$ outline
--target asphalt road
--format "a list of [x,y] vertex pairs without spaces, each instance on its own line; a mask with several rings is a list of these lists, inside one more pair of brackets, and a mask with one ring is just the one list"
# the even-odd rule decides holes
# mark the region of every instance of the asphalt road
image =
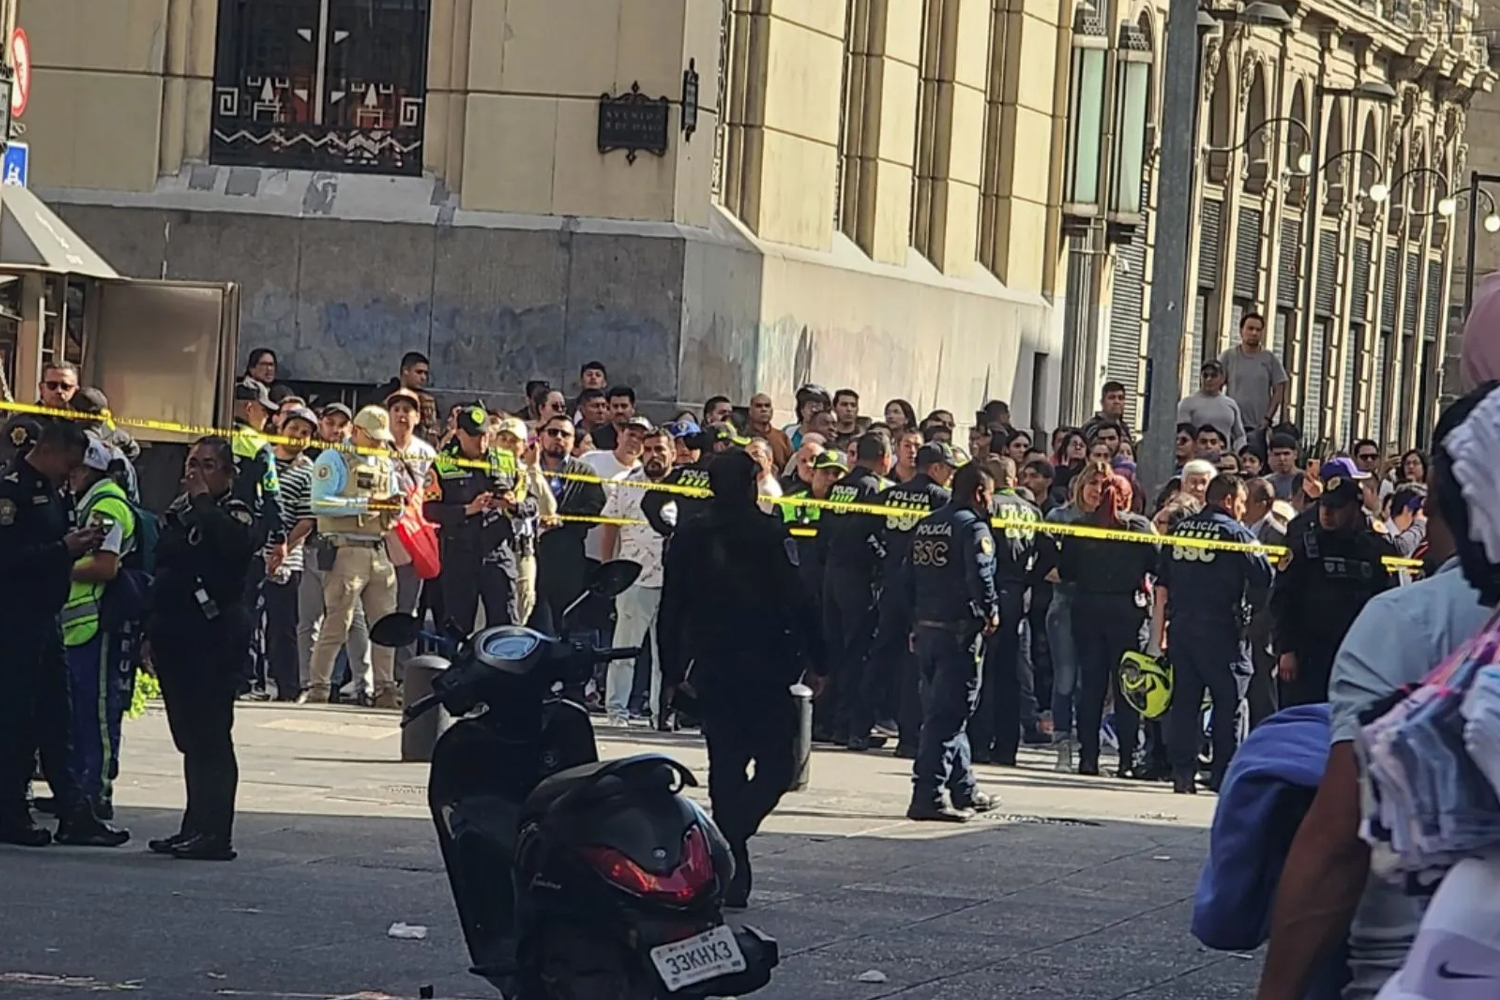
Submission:
[[[237,862],[227,865],[182,863],[147,854],[143,841],[175,830],[181,797],[178,759],[157,712],[128,724],[117,803],[136,840],[120,851],[0,849],[0,1000],[123,992],[157,1000],[407,998],[430,985],[439,999],[495,996],[485,983],[466,974],[467,959],[423,801],[425,767],[394,762],[400,749],[393,714],[253,705],[241,710],[237,729],[242,773]],[[1048,757],[1027,753],[1020,769],[982,768],[986,789],[1002,797],[1000,815],[953,829],[902,820],[909,780],[906,765],[887,755],[829,751],[816,755],[811,789],[788,797],[754,846],[757,893],[745,918],[780,939],[784,961],[762,1000],[910,1000],[1020,998],[1031,1000],[1240,1000],[1251,995],[1259,958],[1206,951],[1186,931],[1214,799],[1173,797],[1167,789],[1054,774]],[[662,748],[701,771],[705,759],[695,739],[603,730],[606,756]],[[393,940],[386,931],[396,921],[428,927],[426,940]]]

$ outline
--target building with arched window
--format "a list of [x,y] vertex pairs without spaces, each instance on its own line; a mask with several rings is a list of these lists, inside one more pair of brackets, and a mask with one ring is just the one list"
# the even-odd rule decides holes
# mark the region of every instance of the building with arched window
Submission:
[[[1201,362],[1237,345],[1243,317],[1264,315],[1269,345],[1291,376],[1284,415],[1314,447],[1343,447],[1365,435],[1393,446],[1425,441],[1435,418],[1452,275],[1453,199],[1463,182],[1465,107],[1495,79],[1468,6],[1407,0],[1367,0],[1356,5],[1206,5],[1199,16],[1199,110],[1193,122],[1162,122],[1158,86],[1166,4],[1119,0],[1074,14],[1072,106],[1094,108],[1073,118],[1073,149],[1090,151],[1087,165],[1071,162],[1064,186],[1098,196],[1064,199],[1068,297],[1065,310],[1064,412],[1079,418],[1090,411],[1104,380],[1127,386],[1127,413],[1139,427],[1148,393],[1147,344],[1154,232],[1152,213],[1163,168],[1155,148],[1162,128],[1193,128],[1200,154],[1192,166],[1193,230],[1180,372],[1184,394],[1196,387]],[[1121,148],[1134,149],[1136,135],[1147,136],[1143,172],[1118,167]],[[1130,84],[1143,52],[1150,63],[1150,85]],[[1138,185],[1140,211],[1125,202]]]
[[569,387],[581,363],[596,358],[653,404],[771,391],[786,410],[799,383],[858,387],[871,410],[890,396],[964,413],[995,396],[1041,425],[1055,421],[1061,346],[1061,174],[1070,0],[157,0],[19,0],[43,73],[28,120],[34,189],[123,274],[236,280],[242,284],[241,343],[276,348],[289,378],[325,383],[383,382],[406,349],[425,351],[439,387],[489,391],[502,402],[533,377]]

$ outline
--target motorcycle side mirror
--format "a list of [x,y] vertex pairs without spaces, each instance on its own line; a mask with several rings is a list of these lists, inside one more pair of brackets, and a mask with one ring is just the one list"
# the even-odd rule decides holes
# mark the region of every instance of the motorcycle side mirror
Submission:
[[606,598],[615,598],[636,582],[642,570],[641,564],[627,560],[614,560],[601,565],[594,571],[587,588],[590,593]]
[[414,643],[420,635],[421,623],[413,614],[393,613],[383,617],[370,628],[369,635],[370,641],[382,647],[397,648]]

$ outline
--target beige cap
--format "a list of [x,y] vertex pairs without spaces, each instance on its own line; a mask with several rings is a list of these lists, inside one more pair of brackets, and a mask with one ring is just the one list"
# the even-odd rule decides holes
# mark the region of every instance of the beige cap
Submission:
[[366,433],[374,440],[384,443],[390,443],[393,439],[390,429],[388,412],[380,406],[371,405],[361,408],[353,419],[352,426]]
[[528,440],[529,432],[525,422],[514,416],[500,421],[495,432],[509,434],[524,443]]

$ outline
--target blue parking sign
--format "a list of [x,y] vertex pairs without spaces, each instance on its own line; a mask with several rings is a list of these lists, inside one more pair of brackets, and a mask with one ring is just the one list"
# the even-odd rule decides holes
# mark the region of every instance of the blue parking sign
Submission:
[[0,180],[5,184],[26,187],[28,182],[29,164],[29,144],[22,142],[11,141],[5,149],[3,159],[3,168],[0,168]]

